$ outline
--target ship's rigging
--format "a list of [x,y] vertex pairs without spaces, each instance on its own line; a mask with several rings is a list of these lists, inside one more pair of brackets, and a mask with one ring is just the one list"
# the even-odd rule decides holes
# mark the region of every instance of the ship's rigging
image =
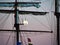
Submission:
[[28,7],[33,6],[37,8],[39,8],[41,6],[38,4],[42,2],[17,2],[17,0],[14,1],[16,2],[0,2],[0,6],[5,7],[14,7],[16,9],[12,10],[6,10],[2,9],[2,11],[0,8],[0,13],[14,13],[15,15],[15,21],[14,28],[15,26],[16,30],[0,30],[1,31],[13,31],[17,32],[17,45],[19,45],[19,32],[43,32],[52,33],[54,31],[35,31],[31,30],[33,31],[29,30],[30,31],[25,30],[21,30],[19,29],[19,25],[22,25],[18,23],[19,19],[18,20],[19,15],[17,14],[30,14],[30,13],[34,15],[44,15],[49,12],[43,12],[31,11],[26,11],[18,10],[17,7]]

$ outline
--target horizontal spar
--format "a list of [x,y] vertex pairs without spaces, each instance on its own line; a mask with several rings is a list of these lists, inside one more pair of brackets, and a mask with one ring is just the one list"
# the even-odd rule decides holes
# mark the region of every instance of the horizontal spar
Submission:
[[[48,33],[53,33],[53,31],[42,31],[30,30],[19,30],[19,32],[37,32]],[[8,30],[0,29],[0,31],[11,31],[12,33],[12,31],[16,32],[16,30]]]
[[17,4],[15,3],[20,4],[33,4],[42,3],[40,2],[15,2],[17,3],[13,2],[0,2],[0,4]]
[[14,7],[16,3],[18,7],[30,7],[35,6],[33,7],[39,8],[41,6],[39,4],[42,2],[0,2],[0,7]]
[[[44,15],[49,12],[43,12],[31,11],[26,11],[18,10],[19,12],[19,14],[28,14],[39,15]],[[1,10],[0,8],[0,13],[14,13],[16,11],[12,10]]]

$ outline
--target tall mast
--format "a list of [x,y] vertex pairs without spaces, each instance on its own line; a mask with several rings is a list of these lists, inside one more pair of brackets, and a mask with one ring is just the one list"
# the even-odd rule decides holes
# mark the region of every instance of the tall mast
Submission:
[[15,25],[14,25],[16,29],[16,40],[17,38],[16,42],[17,40],[17,45],[19,45],[19,20],[18,11],[17,7],[18,3],[17,5],[17,0],[15,0]]
[[59,45],[59,16],[60,14],[58,10],[59,10],[58,2],[59,4],[58,0],[55,0],[55,13],[57,20],[57,45]]

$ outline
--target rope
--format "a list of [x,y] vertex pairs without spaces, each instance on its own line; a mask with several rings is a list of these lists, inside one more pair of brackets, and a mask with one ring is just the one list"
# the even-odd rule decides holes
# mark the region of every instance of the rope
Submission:
[[10,33],[10,34],[7,41],[5,45],[8,45],[8,43],[10,39],[12,33]]
[[[47,28],[48,28],[50,28],[45,25],[39,20],[35,17],[34,16],[30,16],[33,17],[37,22],[38,20],[39,24],[41,24]],[[49,30],[50,30],[51,29],[49,29]]]
[[[24,32],[22,32],[24,39],[24,40],[25,43],[23,44],[27,45],[25,37]],[[26,35],[26,37],[27,37],[27,36]]]
[[[5,14],[3,17],[1,17],[0,21],[2,21],[0,24],[0,25],[3,24],[5,25],[4,23],[6,22],[10,15],[10,12],[9,15],[6,16]],[[4,17],[6,18],[4,19]],[[13,8],[12,8],[13,9]],[[3,19],[4,19],[4,20]],[[3,21],[2,20],[3,20]],[[4,27],[4,26],[3,27]]]
[[[8,18],[9,18],[10,14],[4,19],[4,20],[1,24],[5,23]],[[5,45],[8,45],[8,43],[12,33],[9,35],[9,36],[7,41]]]

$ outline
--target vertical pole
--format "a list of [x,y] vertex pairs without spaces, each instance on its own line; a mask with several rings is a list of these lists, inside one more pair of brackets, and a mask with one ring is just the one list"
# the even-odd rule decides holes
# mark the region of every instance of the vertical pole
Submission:
[[59,45],[59,16],[57,16],[57,44]]
[[19,19],[17,7],[18,3],[17,5],[17,0],[15,0],[15,25],[14,25],[16,29],[16,33],[17,45],[19,45]]
[[55,11],[56,13],[58,9],[57,6],[57,0],[55,0]]
[[55,0],[55,13],[57,20],[57,45],[59,45],[59,19],[58,8],[58,0]]

